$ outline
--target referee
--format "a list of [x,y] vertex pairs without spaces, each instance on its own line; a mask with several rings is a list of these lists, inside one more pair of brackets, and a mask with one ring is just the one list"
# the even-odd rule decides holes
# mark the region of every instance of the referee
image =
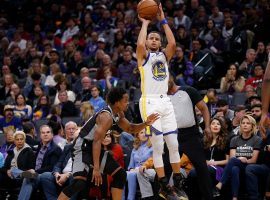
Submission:
[[178,131],[178,139],[180,151],[186,154],[192,163],[197,173],[198,179],[200,182],[198,183],[202,196],[204,200],[212,200],[212,189],[210,175],[208,170],[204,153],[204,150],[200,135],[199,129],[196,121],[195,106],[200,110],[203,116],[205,127],[204,134],[210,137],[210,116],[209,111],[201,96],[195,88],[191,87],[181,87],[176,85],[174,78],[171,74],[169,80],[169,85],[168,94],[171,100],[173,105],[177,123]]

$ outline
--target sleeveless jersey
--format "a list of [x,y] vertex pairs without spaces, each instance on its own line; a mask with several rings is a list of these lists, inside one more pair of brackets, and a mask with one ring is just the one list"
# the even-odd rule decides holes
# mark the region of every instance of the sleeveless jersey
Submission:
[[168,84],[169,74],[167,60],[165,54],[162,52],[149,52],[144,64],[141,66],[139,66],[140,73],[141,77],[141,88],[142,94],[143,96],[152,95],[156,95],[167,94],[168,88]]
[[103,108],[103,109],[96,113],[91,117],[86,122],[81,129],[79,135],[80,137],[90,141],[92,141],[94,137],[94,133],[97,126],[96,123],[96,119],[99,114],[103,112],[108,112],[111,116],[113,120],[113,125],[117,123],[119,121],[119,117],[113,115],[112,110],[109,106],[107,106]]

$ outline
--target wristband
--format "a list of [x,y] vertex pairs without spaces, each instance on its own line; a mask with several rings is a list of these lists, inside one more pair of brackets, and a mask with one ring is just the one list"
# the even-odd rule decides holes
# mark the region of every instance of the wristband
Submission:
[[164,19],[160,21],[160,25],[164,25],[169,23],[168,22],[165,17]]

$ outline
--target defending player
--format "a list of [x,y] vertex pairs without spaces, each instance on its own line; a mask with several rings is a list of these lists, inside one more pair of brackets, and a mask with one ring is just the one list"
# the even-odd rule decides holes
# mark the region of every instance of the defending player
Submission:
[[125,118],[124,113],[127,109],[129,101],[128,95],[124,89],[120,88],[114,88],[108,93],[107,98],[108,106],[97,113],[86,122],[79,133],[79,135],[75,142],[73,149],[73,169],[72,171],[74,180],[73,180],[72,184],[64,188],[57,200],[67,200],[74,194],[83,190],[86,185],[87,177],[91,167],[93,168],[92,177],[92,181],[97,186],[102,185],[102,173],[111,175],[114,178],[111,184],[112,200],[120,200],[122,196],[122,190],[126,181],[126,173],[112,157],[110,154],[101,149],[101,142],[107,132],[114,124],[118,124],[124,131],[131,133],[135,133],[140,131],[153,123],[159,118],[158,114],[152,114],[148,116],[145,122],[140,124],[132,124]]

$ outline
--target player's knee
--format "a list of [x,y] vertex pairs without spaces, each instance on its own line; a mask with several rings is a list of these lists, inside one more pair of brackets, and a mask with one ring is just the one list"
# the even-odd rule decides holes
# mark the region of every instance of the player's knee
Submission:
[[121,169],[118,170],[113,176],[113,180],[111,184],[112,187],[115,188],[123,189],[125,185],[127,176],[127,174],[125,170],[121,168]]
[[62,192],[67,196],[70,197],[76,193],[77,193],[83,190],[86,186],[86,181],[81,179],[74,179],[71,184],[71,185],[68,186],[64,188]]
[[177,139],[176,141],[171,140],[173,141],[169,141],[171,142],[167,144],[168,148],[170,153],[176,153],[177,152],[178,154],[179,150],[179,147]]

